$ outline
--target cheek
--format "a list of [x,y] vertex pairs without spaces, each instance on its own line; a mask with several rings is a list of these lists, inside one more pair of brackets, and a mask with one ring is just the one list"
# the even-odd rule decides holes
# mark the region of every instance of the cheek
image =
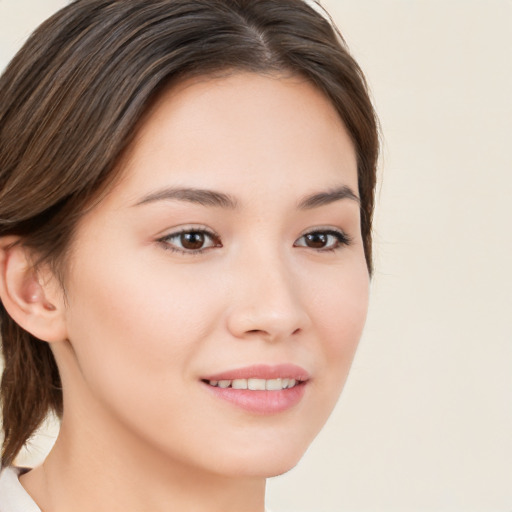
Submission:
[[330,382],[326,386],[333,389],[335,394],[339,394],[347,376],[365,324],[367,314],[369,297],[369,278],[365,265],[357,265],[351,267],[334,279],[322,281],[325,285],[316,290],[312,298],[314,309],[315,323],[318,329],[319,342],[322,347],[322,354],[325,371],[324,378]]
[[95,264],[92,258],[80,266],[80,273],[73,278],[74,287],[70,292],[70,304],[68,318],[69,337],[82,373],[90,388],[103,395],[110,394],[110,401],[121,401],[128,399],[133,405],[137,396],[159,395],[162,389],[173,389],[173,382],[185,377],[190,368],[189,363],[199,351],[208,333],[214,330],[218,318],[215,294],[197,292],[204,284],[204,279],[187,272],[176,272],[171,276],[167,267],[143,264],[136,260],[126,257],[110,265],[104,260],[101,266]]

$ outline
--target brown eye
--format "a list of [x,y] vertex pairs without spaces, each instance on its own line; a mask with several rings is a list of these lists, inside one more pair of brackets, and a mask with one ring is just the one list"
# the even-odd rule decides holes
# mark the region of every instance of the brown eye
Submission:
[[221,247],[222,245],[219,237],[213,233],[205,230],[184,230],[170,234],[158,240],[164,247],[166,249],[187,254],[200,253],[207,249],[215,247]]
[[324,251],[335,250],[350,244],[351,240],[348,235],[341,231],[331,229],[329,230],[323,230],[313,231],[302,236],[294,243],[294,247],[304,247],[314,249],[320,251]]
[[318,233],[312,233],[305,235],[305,243],[307,247],[318,249],[324,248],[328,242],[328,235],[324,233]]
[[205,242],[205,237],[204,233],[198,232],[191,232],[187,233],[181,233],[180,238],[181,245],[184,249],[191,250],[198,250],[202,248]]

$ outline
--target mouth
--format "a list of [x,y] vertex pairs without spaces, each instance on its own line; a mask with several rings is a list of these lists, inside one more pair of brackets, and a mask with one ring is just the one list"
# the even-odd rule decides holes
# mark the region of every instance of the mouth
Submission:
[[295,406],[303,399],[310,376],[304,369],[294,365],[279,365],[273,366],[259,365],[217,374],[201,379],[207,390],[217,398],[226,401],[235,407],[254,414],[269,415],[285,412]]
[[231,380],[227,379],[219,380],[203,380],[206,384],[223,389],[249,390],[254,391],[279,391],[293,388],[306,382],[291,378],[279,378],[271,379],[249,378],[247,379],[235,379]]

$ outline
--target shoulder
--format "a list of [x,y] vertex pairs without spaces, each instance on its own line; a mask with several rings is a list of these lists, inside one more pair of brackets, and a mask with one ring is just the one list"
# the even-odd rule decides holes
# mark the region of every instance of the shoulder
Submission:
[[42,512],[25,490],[19,481],[19,475],[26,471],[21,468],[7,467],[0,471],[0,512]]

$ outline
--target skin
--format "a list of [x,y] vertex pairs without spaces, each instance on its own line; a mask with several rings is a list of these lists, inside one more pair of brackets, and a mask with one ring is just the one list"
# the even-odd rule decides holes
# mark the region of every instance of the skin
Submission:
[[[40,285],[47,310],[52,312],[55,335],[48,335],[62,376],[65,407],[60,437],[45,463],[20,479],[42,509],[48,512],[180,510],[263,512],[265,479],[292,469],[326,421],[344,385],[366,318],[369,282],[360,230],[359,204],[353,197],[335,198],[320,206],[297,207],[306,196],[348,187],[357,195],[357,164],[352,142],[332,105],[316,88],[299,78],[238,73],[226,77],[183,82],[162,96],[148,115],[133,146],[122,162],[122,177],[113,189],[78,225],[66,271],[66,301],[49,278]],[[260,364],[294,363],[311,375],[299,404],[277,414],[253,414],[214,396],[200,379],[213,373]],[[154,196],[172,187],[206,189],[229,195],[236,208]],[[202,252],[180,251],[180,237],[174,234],[183,229],[212,231]],[[342,231],[351,240],[347,246],[330,234],[322,248],[308,246],[304,235],[311,232]]]

